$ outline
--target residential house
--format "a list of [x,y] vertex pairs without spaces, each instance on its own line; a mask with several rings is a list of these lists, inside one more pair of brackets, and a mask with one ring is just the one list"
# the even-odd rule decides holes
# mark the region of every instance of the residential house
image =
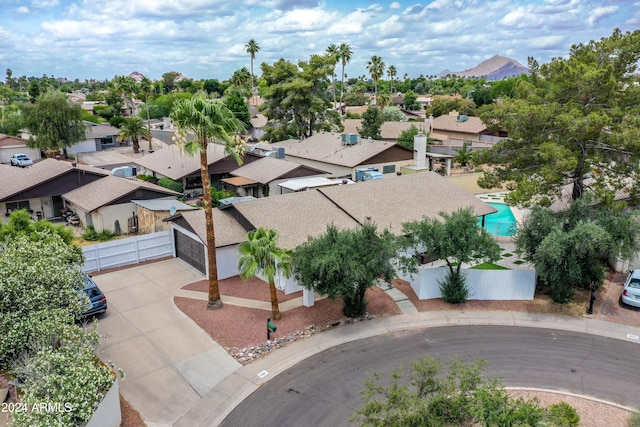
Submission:
[[[472,208],[475,215],[482,217],[497,210],[433,172],[399,176],[393,180],[378,180],[349,185],[333,186],[234,203],[226,209],[214,209],[214,221],[216,236],[218,275],[220,279],[237,275],[238,244],[246,239],[246,233],[261,226],[276,229],[279,233],[279,245],[284,248],[293,249],[306,241],[311,236],[319,236],[325,232],[327,225],[332,224],[340,228],[355,228],[369,221],[376,223],[380,229],[386,228],[398,235],[402,233],[402,223],[427,217],[438,217],[441,211],[452,212],[461,208]],[[207,271],[205,220],[203,210],[179,214],[170,219],[173,224],[176,246],[175,254],[203,272]],[[280,286],[289,293],[300,290],[294,282],[279,278]]]
[[[129,144],[128,141],[120,142],[116,139],[119,133],[119,129],[108,124],[98,124],[91,122],[85,121],[86,129],[86,139],[66,148],[69,154],[75,154],[100,151],[106,149]],[[28,129],[22,129],[22,138],[27,139],[31,136],[31,134]]]
[[284,149],[284,158],[309,167],[325,171],[335,178],[343,178],[356,179],[356,169],[369,167],[376,168],[386,176],[395,176],[402,166],[410,165],[414,163],[413,151],[389,141],[384,141],[361,139],[356,135],[351,135],[335,133],[317,133],[310,137],[300,140],[287,140],[259,147],[262,152],[275,151],[279,149]]
[[6,214],[0,217],[5,223],[12,211],[18,209],[26,209],[36,217],[49,219],[60,218],[65,205],[61,195],[77,188],[101,179],[109,175],[109,171],[56,159],[44,159],[27,168],[4,167],[0,169],[0,181],[4,183],[0,188],[0,213]]
[[188,211],[197,210],[197,208],[174,199],[165,199],[130,200],[136,207],[136,212],[138,223],[138,232],[141,234],[147,234],[170,229],[170,224],[164,220],[169,217],[176,214]]
[[[396,141],[402,132],[409,130],[413,126],[414,126],[425,133],[429,132],[429,124],[424,122],[416,121],[385,121],[382,125],[380,131],[381,136],[380,141]],[[344,127],[344,133],[349,134],[358,133],[358,131],[362,126],[360,119],[346,119],[343,121]]]
[[271,194],[277,194],[281,192],[281,188],[279,184],[290,179],[315,176],[328,176],[327,172],[303,165],[290,160],[281,159],[273,157],[264,157],[242,166],[230,173],[232,177],[222,179],[225,187],[231,187],[238,195],[243,196],[249,195],[255,197],[269,196]]
[[82,186],[62,195],[67,207],[73,211],[79,216],[81,224],[85,226],[93,226],[96,231],[107,230],[117,233],[137,233],[138,229],[135,200],[163,199],[173,201],[181,194],[168,189],[142,180],[122,178],[110,175],[99,180]]
[[430,116],[429,120],[433,133],[443,135],[449,140],[466,141],[470,141],[476,145],[479,143],[492,144],[508,136],[504,130],[495,131],[489,130],[479,117],[463,115],[454,110],[448,114],[439,116],[434,118]]
[[2,134],[0,134],[0,163],[5,164],[10,164],[10,158],[15,154],[26,154],[31,159],[35,161],[41,158],[40,150],[36,148],[31,148],[27,147],[28,140],[23,138]]
[[[199,154],[191,155],[187,154],[177,145],[170,145],[151,154],[136,159],[136,163],[143,168],[139,172],[159,178],[166,177],[183,183],[185,192],[193,192],[197,193],[202,191],[202,186],[200,168],[200,158]],[[238,163],[227,155],[223,146],[219,144],[209,143],[207,150],[207,157],[209,164],[208,170],[210,175],[211,185],[219,189],[222,187],[222,178],[231,177],[230,173],[238,168]],[[242,160],[245,165],[262,157],[248,152]]]

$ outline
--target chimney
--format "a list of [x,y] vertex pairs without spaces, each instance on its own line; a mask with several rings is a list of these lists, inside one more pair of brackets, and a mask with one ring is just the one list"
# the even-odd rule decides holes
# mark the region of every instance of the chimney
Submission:
[[420,168],[426,168],[426,146],[427,138],[424,133],[420,132],[419,134],[414,137],[414,157],[415,165]]

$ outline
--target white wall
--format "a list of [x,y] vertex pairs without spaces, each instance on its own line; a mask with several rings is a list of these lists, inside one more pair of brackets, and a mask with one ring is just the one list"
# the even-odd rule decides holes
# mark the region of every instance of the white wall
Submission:
[[[39,211],[43,212],[43,218],[50,218],[52,213],[52,206],[51,197],[41,198],[28,199],[30,208],[33,212],[31,217],[36,217],[36,212]],[[6,216],[7,210],[7,206],[6,202],[0,202],[0,222],[4,223],[8,223],[9,219],[9,216]]]
[[[136,205],[132,202],[102,207],[97,210],[90,213],[91,217],[91,223],[97,232],[105,229],[114,232],[115,230],[115,221],[119,220],[120,229],[122,234],[128,234],[128,219],[133,216],[136,211]],[[90,224],[87,220],[84,224]]]
[[31,159],[35,161],[41,159],[40,152],[38,149],[23,147],[20,146],[16,147],[3,147],[0,151],[0,163],[10,164],[10,158],[15,154],[25,154]]
[[95,139],[87,139],[89,140],[82,141],[67,148],[67,152],[70,154],[82,153],[93,152],[97,151],[96,147],[96,143]]
[[[491,270],[463,269],[470,289],[469,300],[534,300],[537,273],[534,269],[511,270]],[[429,267],[421,266],[414,276],[399,274],[400,278],[409,282],[419,299],[427,299],[442,298],[438,284],[445,276],[448,268],[442,267]]]
[[218,271],[218,279],[224,279],[238,275],[239,271],[237,267],[239,258],[238,245],[232,245],[230,246],[220,247],[216,249],[216,259]]

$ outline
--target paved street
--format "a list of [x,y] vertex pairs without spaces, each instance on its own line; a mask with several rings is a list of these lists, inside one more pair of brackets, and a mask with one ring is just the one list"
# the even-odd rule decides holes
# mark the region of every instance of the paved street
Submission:
[[506,386],[517,386],[556,389],[622,403],[631,406],[637,405],[640,392],[640,372],[637,368],[638,344],[604,337],[545,329],[496,326],[459,326],[434,328],[415,331],[404,331],[368,338],[334,347],[312,356],[280,374],[251,394],[227,418],[221,426],[344,426],[354,411],[362,405],[361,392],[369,370],[373,369],[380,373],[388,373],[396,366],[402,366],[408,374],[408,362],[428,353],[444,361],[454,357],[467,362],[483,359],[488,361],[488,374],[502,377]]

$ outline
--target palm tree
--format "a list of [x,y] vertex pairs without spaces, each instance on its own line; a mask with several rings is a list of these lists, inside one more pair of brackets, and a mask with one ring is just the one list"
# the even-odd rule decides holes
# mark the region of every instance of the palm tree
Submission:
[[[221,100],[210,100],[200,95],[187,99],[181,99],[176,102],[170,115],[175,127],[176,142],[183,147],[184,151],[191,155],[200,154],[201,175],[204,197],[204,205],[206,224],[206,239],[208,258],[208,278],[209,282],[208,309],[222,308],[218,282],[215,237],[207,153],[207,148],[209,143],[223,144],[227,154],[241,164],[245,151],[245,145],[235,133],[241,130],[245,127],[226,106]],[[186,140],[187,134],[195,133],[195,138],[190,141]]]
[[126,117],[122,123],[117,139],[120,141],[131,139],[134,153],[139,153],[139,138],[141,137],[150,140],[151,138],[151,133],[142,120],[138,117]]
[[332,72],[332,77],[333,99],[334,107],[335,109],[336,99],[335,76],[335,65],[336,65],[338,61],[338,57],[339,53],[338,46],[333,43],[327,47],[326,52],[333,60],[334,72]]
[[388,74],[390,81],[390,85],[391,95],[393,96],[394,91],[393,88],[393,84],[394,80],[397,75],[397,71],[395,67],[394,65],[390,66],[388,70]]
[[[150,111],[148,99],[149,99],[149,95],[153,90],[153,82],[149,78],[145,76],[140,82],[140,88],[141,92],[145,95],[145,104],[147,112],[147,127],[149,131],[149,134],[151,134],[150,121]],[[149,144],[148,151],[153,153],[152,138],[149,138]]]
[[251,61],[251,84],[252,96],[256,95],[255,94],[254,81],[254,70],[253,66],[255,58],[255,54],[261,49],[254,39],[250,39],[250,41],[245,45],[247,53],[251,54],[250,55]]
[[341,91],[340,102],[340,106],[342,107],[344,89],[345,69],[346,64],[350,62],[353,53],[348,43],[341,43],[338,47],[338,58],[342,65]]
[[135,91],[135,81],[132,77],[126,76],[115,76],[113,83],[115,87],[122,95],[124,102],[125,108],[128,108],[129,115],[133,116],[133,99],[132,95]]
[[370,73],[371,77],[374,82],[374,105],[376,100],[377,94],[377,83],[381,76],[384,76],[385,65],[381,57],[374,55],[366,64],[367,71]]
[[267,228],[259,227],[254,231],[250,231],[247,236],[247,240],[243,242],[239,245],[239,250],[240,256],[238,264],[238,268],[241,278],[246,281],[260,274],[267,279],[270,290],[272,310],[272,317],[275,321],[281,318],[274,279],[277,272],[281,271],[287,278],[291,276],[292,263],[291,251],[277,247],[277,240],[278,236],[277,231]]

